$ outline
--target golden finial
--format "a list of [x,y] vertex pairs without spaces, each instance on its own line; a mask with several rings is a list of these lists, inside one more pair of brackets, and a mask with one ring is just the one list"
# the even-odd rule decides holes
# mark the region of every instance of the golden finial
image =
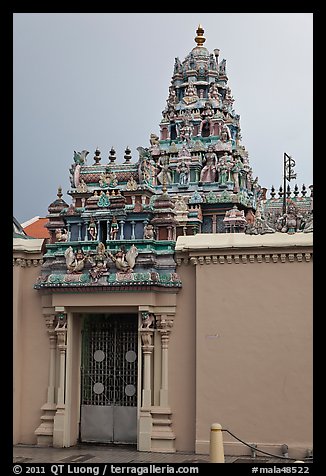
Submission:
[[206,40],[207,39],[203,36],[204,30],[200,24],[199,25],[197,31],[196,29],[197,37],[196,35],[195,40],[197,44],[197,46],[203,46],[203,45]]

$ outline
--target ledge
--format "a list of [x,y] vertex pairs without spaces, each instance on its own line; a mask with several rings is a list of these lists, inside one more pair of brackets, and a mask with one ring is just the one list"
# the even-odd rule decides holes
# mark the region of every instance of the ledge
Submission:
[[43,238],[41,239],[36,239],[38,238],[33,239],[15,238],[13,238],[13,251],[20,251],[30,253],[41,252],[44,240]]
[[304,247],[313,246],[313,233],[305,233],[299,232],[292,234],[278,232],[272,234],[258,235],[250,235],[243,233],[229,233],[207,234],[197,234],[193,236],[178,236],[175,249],[176,252],[184,252],[193,250],[216,249],[245,248],[263,248]]

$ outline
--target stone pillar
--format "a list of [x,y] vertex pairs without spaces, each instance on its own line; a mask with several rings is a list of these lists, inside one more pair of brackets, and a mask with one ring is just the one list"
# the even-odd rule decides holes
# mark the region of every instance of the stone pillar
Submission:
[[89,222],[87,221],[85,221],[85,232],[84,241],[88,241],[88,230]]
[[216,214],[213,214],[212,217],[212,233],[217,233],[217,218]]
[[107,220],[107,235],[106,240],[108,241],[110,238],[110,220]]
[[78,222],[78,241],[81,241],[81,231],[82,223],[80,222]]
[[160,404],[156,407],[152,407],[151,411],[152,417],[152,440],[151,445],[152,451],[161,452],[175,452],[175,435],[172,429],[172,412],[169,406],[168,397],[168,378],[169,374],[168,357],[169,338],[173,323],[174,315],[160,314],[156,316],[157,329],[161,336],[161,381],[160,396],[159,400]]
[[173,326],[173,316],[160,315],[157,321],[158,332],[160,333],[161,337],[161,352],[162,357],[161,362],[162,362],[161,375],[160,404],[160,406],[168,406],[168,350],[170,333]]
[[69,222],[67,225],[67,234],[68,236],[67,241],[71,241],[71,226]]
[[151,404],[151,357],[154,346],[152,346],[154,329],[141,329],[142,350],[143,356],[143,378],[142,401],[142,407],[150,408]]
[[37,446],[53,446],[54,417],[56,412],[55,395],[55,378],[56,356],[56,352],[57,336],[55,330],[55,315],[53,314],[45,317],[50,346],[49,375],[47,397],[47,401],[41,408],[43,413],[41,417],[41,424],[34,432],[37,436]]
[[[138,451],[151,451],[152,420],[151,411],[151,403],[152,399],[151,390],[151,361],[152,353],[154,348],[153,343],[153,339],[154,329],[142,325],[139,330],[141,338],[141,343],[143,358],[143,373],[142,404],[140,409],[139,424],[138,447]],[[144,315],[149,313],[142,312],[142,317],[144,320]]]
[[56,413],[54,419],[53,446],[56,447],[64,447],[64,430],[65,408],[65,377],[66,355],[66,346],[67,322],[65,313],[58,313],[58,322],[55,330],[57,337],[57,346],[59,353],[59,381],[57,402],[56,409]]
[[135,238],[135,226],[136,222],[134,221],[129,222],[131,223],[131,239],[134,240]]
[[119,221],[120,225],[120,239],[123,240],[124,240],[124,225],[125,221],[123,220],[121,220]]
[[101,223],[99,219],[97,221],[97,239],[96,241],[100,242],[101,225]]

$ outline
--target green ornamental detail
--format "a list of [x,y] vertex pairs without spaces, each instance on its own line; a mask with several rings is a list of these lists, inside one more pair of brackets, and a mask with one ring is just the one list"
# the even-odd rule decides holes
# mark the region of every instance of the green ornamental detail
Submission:
[[134,280],[140,282],[146,281],[146,282],[150,280],[150,273],[146,272],[148,273],[134,273]]
[[48,278],[48,282],[52,284],[58,284],[63,283],[64,279],[64,275],[60,275],[51,274]]
[[107,194],[101,193],[101,195],[97,203],[98,206],[101,207],[109,207],[110,203],[109,198],[105,195]]
[[224,190],[221,194],[218,200],[220,202],[230,202],[231,200],[231,195],[228,191]]
[[206,202],[209,203],[216,203],[218,202],[218,198],[216,194],[211,190],[207,195],[206,198]]

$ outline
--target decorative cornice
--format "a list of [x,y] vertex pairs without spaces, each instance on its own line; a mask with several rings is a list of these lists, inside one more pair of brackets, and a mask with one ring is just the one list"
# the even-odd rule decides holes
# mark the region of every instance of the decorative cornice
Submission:
[[43,263],[43,259],[33,259],[17,258],[13,258],[13,266],[30,267],[35,266],[33,267],[41,266]]
[[282,252],[277,253],[273,252],[241,254],[243,253],[233,253],[214,255],[207,255],[205,254],[192,256],[186,255],[184,256],[180,254],[176,257],[177,266],[192,264],[190,265],[219,264],[238,264],[261,263],[274,263],[281,262],[279,263],[291,262],[289,263],[298,262],[308,262],[312,261],[313,255],[313,251],[299,252],[293,253],[295,252]]

